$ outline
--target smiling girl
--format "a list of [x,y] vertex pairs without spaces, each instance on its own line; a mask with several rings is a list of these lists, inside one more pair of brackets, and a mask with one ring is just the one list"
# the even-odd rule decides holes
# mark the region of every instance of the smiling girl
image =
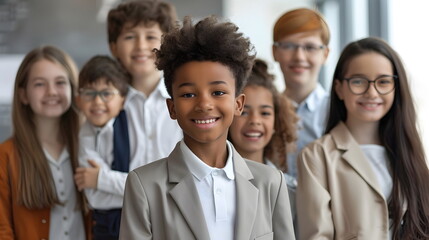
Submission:
[[300,237],[306,239],[429,239],[429,173],[424,156],[424,152],[416,126],[416,115],[404,68],[397,53],[384,41],[376,38],[366,38],[349,44],[343,51],[336,68],[332,86],[329,118],[325,135],[304,149],[301,153],[298,162],[299,175],[297,195],[297,205]]
[[82,195],[76,189],[73,179],[73,171],[77,166],[79,115],[73,107],[76,77],[76,67],[70,56],[55,47],[47,46],[35,49],[26,55],[18,70],[15,83],[12,114],[14,131],[12,137],[0,145],[0,239],[85,239],[84,216],[84,204]]

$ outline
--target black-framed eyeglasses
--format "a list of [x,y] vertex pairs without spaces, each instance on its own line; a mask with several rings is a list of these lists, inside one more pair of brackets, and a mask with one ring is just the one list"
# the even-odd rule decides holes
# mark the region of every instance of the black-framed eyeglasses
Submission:
[[358,76],[347,78],[342,79],[348,81],[348,86],[350,90],[353,94],[360,95],[365,94],[368,90],[370,86],[370,83],[374,83],[374,86],[376,90],[380,95],[384,95],[388,94],[394,90],[395,88],[395,81],[398,77],[395,75],[383,75],[373,80],[370,80],[364,77]]
[[326,48],[326,46],[324,45],[319,45],[308,43],[310,44],[298,44],[290,42],[274,42],[273,46],[277,47],[282,50],[288,52],[292,52],[290,53],[297,51],[300,47],[306,53],[310,55],[313,55],[319,52],[321,52],[319,51]]
[[115,95],[119,94],[119,91],[115,90],[108,89],[100,91],[98,91],[91,89],[80,89],[79,92],[79,96],[85,101],[92,101],[98,96],[100,97],[103,102],[107,102],[111,100],[112,100]]

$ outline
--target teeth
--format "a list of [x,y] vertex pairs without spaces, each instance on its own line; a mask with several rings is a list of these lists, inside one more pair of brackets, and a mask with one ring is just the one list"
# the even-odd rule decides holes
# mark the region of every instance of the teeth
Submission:
[[58,103],[58,101],[56,100],[48,100],[50,101],[46,101],[45,104],[52,105],[54,105]]
[[135,57],[136,60],[146,60],[149,58],[147,56],[144,56],[140,57]]
[[369,104],[363,104],[364,106],[372,108],[376,107],[378,104],[373,103],[371,104],[367,103]]
[[98,114],[100,114],[104,112],[104,110],[94,110],[93,113]]
[[209,119],[207,120],[195,120],[194,119],[195,123],[200,124],[207,124],[212,123],[216,121],[216,119]]
[[251,133],[245,133],[244,135],[248,137],[258,137],[262,136],[262,133],[258,133],[255,132]]

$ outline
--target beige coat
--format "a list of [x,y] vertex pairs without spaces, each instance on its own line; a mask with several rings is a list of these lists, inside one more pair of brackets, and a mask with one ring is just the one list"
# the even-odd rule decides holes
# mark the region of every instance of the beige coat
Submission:
[[[162,159],[130,172],[126,184],[120,234],[120,239],[126,240],[141,239],[178,239],[189,240],[194,239],[205,240],[209,239],[209,233],[205,221],[202,205],[199,200],[198,192],[193,181],[193,176],[188,170],[178,144],[169,157]],[[245,160],[234,150],[233,156],[237,194],[235,236],[235,240],[254,239],[295,239],[294,235],[289,202],[286,185],[281,172],[270,167],[251,161]]]
[[310,144],[303,149],[298,159],[299,176],[297,194],[297,209],[299,233],[300,239],[337,239],[346,240],[350,239],[381,240],[387,240],[389,229],[388,209],[387,202],[382,193],[376,177],[369,162],[344,123],[341,122],[328,134]]

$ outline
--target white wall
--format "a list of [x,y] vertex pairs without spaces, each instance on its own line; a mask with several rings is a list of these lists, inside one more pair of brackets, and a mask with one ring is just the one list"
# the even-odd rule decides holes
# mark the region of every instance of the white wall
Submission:
[[12,55],[0,54],[0,104],[10,104],[12,100],[13,94],[13,90],[16,73],[22,60],[24,56],[22,55]]
[[262,59],[268,62],[270,68],[270,72],[276,75],[276,84],[281,92],[285,87],[284,83],[283,76],[277,63],[275,63],[272,54],[272,31],[275,23],[281,15],[290,10],[301,7],[315,8],[312,0],[268,0],[264,1],[260,0],[223,0],[224,4],[224,16],[236,24],[245,35],[250,38],[251,41],[254,45],[257,52],[257,57]]
[[429,19],[428,8],[429,10],[429,1],[413,0],[402,1],[396,0],[390,2],[391,6],[390,17],[390,41],[393,47],[401,56],[407,70],[411,84],[411,88],[417,110],[422,137],[424,147],[426,151],[426,156],[429,156],[429,73],[428,68],[429,60],[429,32],[427,26]]

